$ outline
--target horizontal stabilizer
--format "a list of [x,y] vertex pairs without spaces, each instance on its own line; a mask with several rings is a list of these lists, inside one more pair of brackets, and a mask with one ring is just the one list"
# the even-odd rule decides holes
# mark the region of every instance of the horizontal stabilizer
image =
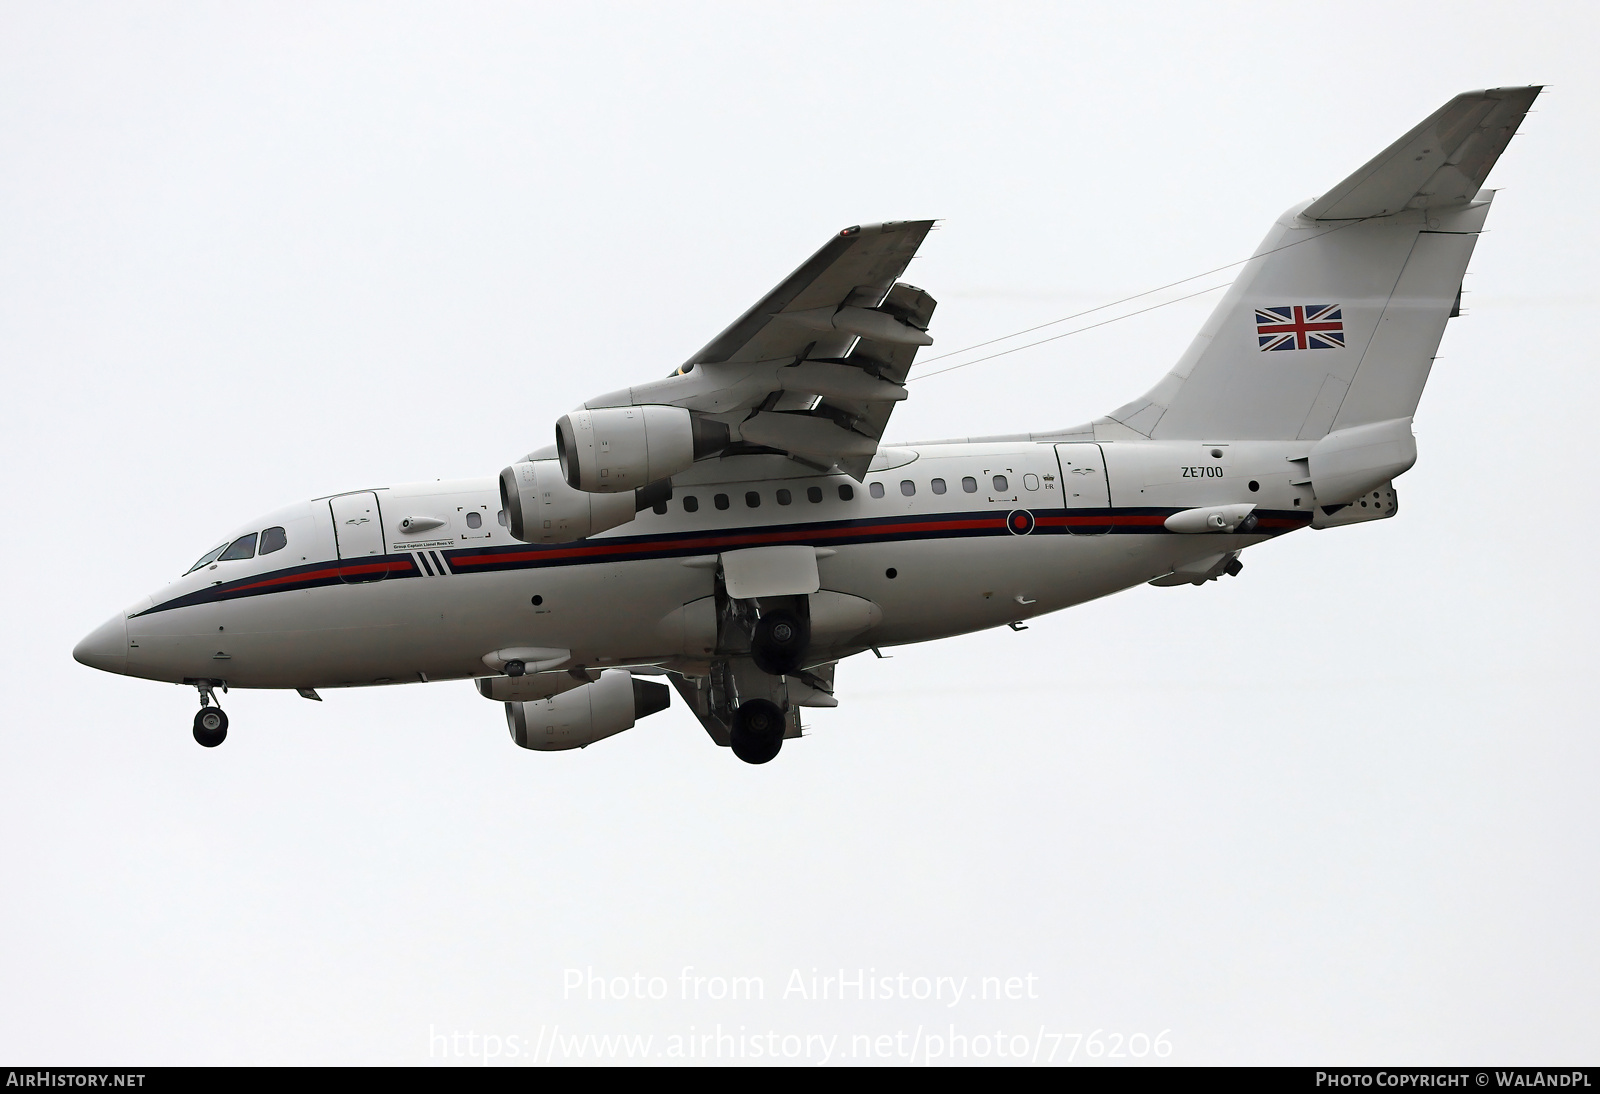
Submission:
[[1307,208],[1300,214],[1310,220],[1348,220],[1389,215],[1410,208],[1440,208],[1472,201],[1541,89],[1541,85],[1473,91],[1459,95]]

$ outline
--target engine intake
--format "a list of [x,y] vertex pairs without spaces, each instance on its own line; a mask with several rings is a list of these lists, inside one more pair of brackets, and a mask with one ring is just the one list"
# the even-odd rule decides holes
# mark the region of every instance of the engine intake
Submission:
[[555,459],[518,462],[500,473],[500,488],[502,504],[508,515],[512,537],[527,543],[550,544],[572,542],[627,523],[633,519],[639,507],[634,495],[594,493],[577,490],[568,485]]
[[556,427],[557,454],[567,483],[577,490],[599,493],[621,493],[651,484],[688,469],[696,458],[696,428],[689,410],[664,404],[577,410],[560,418]]
[[506,703],[506,717],[511,737],[518,746],[532,750],[553,751],[583,747],[631,728],[638,719],[666,708],[670,701],[670,690],[667,684],[634,678],[626,669],[607,669],[596,681],[544,700]]

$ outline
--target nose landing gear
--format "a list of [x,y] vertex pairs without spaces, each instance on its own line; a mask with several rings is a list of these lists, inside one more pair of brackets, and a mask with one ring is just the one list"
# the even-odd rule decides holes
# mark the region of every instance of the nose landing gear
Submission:
[[196,683],[200,698],[201,708],[196,714],[193,721],[193,737],[202,747],[213,748],[221,744],[227,738],[228,718],[224,711],[215,703],[212,681],[202,681]]
[[227,733],[228,719],[224,711],[217,707],[205,707],[196,713],[193,723],[193,734],[196,741],[203,746],[208,748],[215,747],[225,740]]

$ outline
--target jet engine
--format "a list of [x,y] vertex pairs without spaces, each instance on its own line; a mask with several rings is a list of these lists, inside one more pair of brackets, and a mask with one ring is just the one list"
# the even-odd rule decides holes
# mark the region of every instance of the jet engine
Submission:
[[528,543],[551,544],[571,542],[630,522],[638,511],[671,496],[669,482],[647,490],[616,494],[594,493],[577,490],[568,485],[556,460],[546,459],[518,463],[504,469],[499,476],[502,504],[508,515],[510,532],[514,538]]
[[625,669],[607,669],[597,680],[544,700],[505,703],[509,732],[517,745],[531,750],[552,751],[580,748],[631,728],[638,719],[667,708],[670,701],[670,688],[664,683],[637,679]]
[[689,410],[664,404],[577,410],[560,418],[556,426],[558,458],[567,483],[577,490],[600,493],[625,492],[657,482],[688,469],[696,459],[696,427]]

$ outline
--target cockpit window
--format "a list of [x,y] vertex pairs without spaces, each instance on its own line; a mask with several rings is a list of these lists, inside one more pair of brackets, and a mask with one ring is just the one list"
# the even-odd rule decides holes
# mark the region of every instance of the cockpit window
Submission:
[[286,530],[279,525],[265,529],[261,534],[259,550],[260,555],[272,553],[285,547],[287,543]]
[[257,533],[252,533],[237,538],[220,557],[217,561],[229,561],[253,558],[256,552]]
[[185,574],[191,573],[215,562],[229,545],[225,543],[210,550],[188,569]]

